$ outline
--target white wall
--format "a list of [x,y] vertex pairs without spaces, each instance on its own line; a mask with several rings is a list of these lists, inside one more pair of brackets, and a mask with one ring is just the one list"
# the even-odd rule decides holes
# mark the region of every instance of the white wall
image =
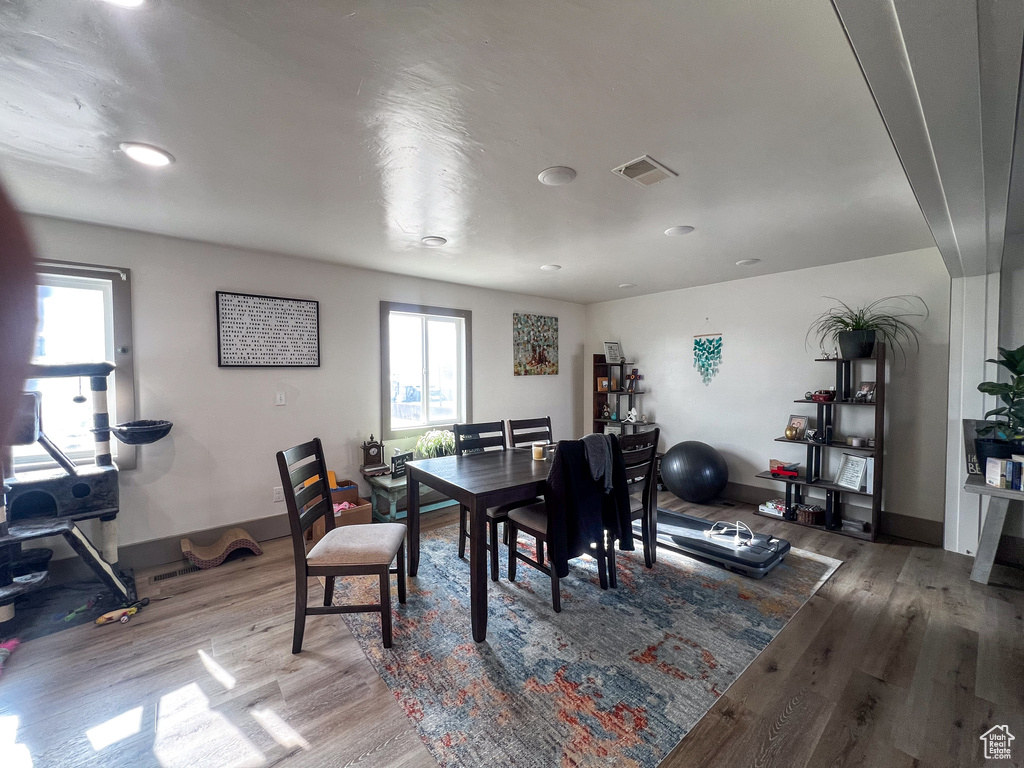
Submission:
[[[886,464],[883,510],[935,521],[943,520],[949,306],[950,281],[937,248],[929,249],[591,305],[586,310],[586,359],[602,351],[602,341],[617,340],[645,377],[642,407],[662,428],[662,450],[684,440],[702,440],[720,449],[728,462],[731,482],[782,490],[781,484],[754,478],[774,458],[804,462],[805,449],[774,442],[781,435],[791,413],[815,414],[815,407],[793,403],[807,391],[835,385],[834,365],[812,361],[820,353],[813,341],[805,348],[805,333],[815,316],[830,306],[829,295],[855,305],[889,295],[915,294],[926,300],[931,316],[921,326],[921,352],[911,351],[905,364],[899,359],[889,366],[887,401]],[[723,362],[719,373],[706,388],[692,365],[693,335],[713,332],[723,333]],[[850,414],[842,410],[843,433],[870,434],[868,413]],[[589,425],[593,400],[587,387],[582,416]],[[862,379],[875,378],[865,369]]]
[[[473,313],[473,419],[486,420],[551,415],[556,438],[576,437],[581,434],[580,401],[585,382],[582,359],[584,310],[582,305],[456,285],[90,225],[33,217],[30,224],[40,258],[112,265],[132,269],[138,418],[169,419],[175,424],[168,438],[140,449],[139,469],[121,473],[120,543],[129,544],[284,513],[284,505],[272,503],[271,487],[279,485],[275,452],[318,435],[324,442],[329,466],[342,477],[359,478],[360,442],[380,432],[379,300],[387,300],[470,309]],[[214,293],[218,289],[320,300],[322,366],[318,369],[218,369]],[[560,372],[558,376],[514,377],[512,373],[512,314],[514,310],[558,316]],[[285,390],[287,406],[274,407],[274,392]]]

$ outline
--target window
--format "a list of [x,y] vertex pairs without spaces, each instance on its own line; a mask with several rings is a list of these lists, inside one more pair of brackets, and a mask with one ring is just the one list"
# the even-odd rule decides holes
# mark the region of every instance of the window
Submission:
[[431,428],[448,426],[471,419],[471,312],[467,311],[381,301],[381,335],[383,440],[416,436]]
[[[133,420],[135,416],[130,274],[128,270],[75,264],[41,263],[37,279],[37,310],[39,315],[33,362],[44,365],[113,361],[117,367],[108,380],[108,409],[111,424]],[[43,430],[51,440],[76,462],[90,463],[94,456],[94,446],[91,398],[88,377],[30,379],[25,389],[41,392]],[[38,444],[13,447],[14,465],[22,471],[56,465]],[[123,445],[112,437],[111,448],[116,462],[121,469],[135,468],[136,463],[135,447]]]

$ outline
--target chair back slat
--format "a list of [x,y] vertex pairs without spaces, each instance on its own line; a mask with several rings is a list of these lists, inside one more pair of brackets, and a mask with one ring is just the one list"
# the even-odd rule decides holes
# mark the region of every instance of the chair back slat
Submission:
[[513,447],[528,445],[537,441],[553,442],[553,435],[550,416],[539,418],[516,420],[508,419],[508,432],[509,444]]
[[[333,506],[327,483],[327,470],[320,438],[277,453],[277,459],[294,547],[304,553],[304,533],[319,518],[325,516],[325,530],[332,530],[334,526]],[[313,477],[318,478],[308,485],[302,485]],[[297,492],[295,486],[303,486]]]
[[470,424],[455,424],[453,428],[455,443],[455,451],[456,455],[479,452],[490,449],[506,450],[507,445],[503,422],[499,421]]
[[[660,428],[655,428],[647,431],[618,436],[618,440],[625,467],[627,481],[631,484],[642,482],[642,489],[646,503],[649,490],[653,485],[654,473],[657,450],[660,434]],[[635,493],[639,489],[631,488],[631,492]]]

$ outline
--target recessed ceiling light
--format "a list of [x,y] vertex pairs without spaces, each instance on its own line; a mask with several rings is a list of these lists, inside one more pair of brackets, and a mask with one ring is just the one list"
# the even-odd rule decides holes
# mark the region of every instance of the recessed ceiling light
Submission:
[[618,286],[621,289],[636,287],[636,284],[630,283],[623,283]]
[[429,247],[439,247],[445,245],[447,242],[446,238],[438,236],[425,236],[420,240],[423,244]]
[[548,264],[541,266],[541,269],[545,271],[557,271],[561,269],[561,266],[557,264]]
[[736,262],[736,266],[752,266],[757,264],[761,262],[761,260],[756,258],[751,258],[749,259],[743,259]]
[[144,0],[104,0],[109,4],[115,5],[120,7],[129,8],[136,8],[144,4]]
[[129,157],[139,163],[154,167],[163,167],[169,165],[174,162],[174,157],[169,153],[164,150],[157,147],[145,144],[128,142],[124,142],[119,145],[121,150]]
[[686,225],[680,225],[671,227],[665,230],[665,234],[669,236],[679,236],[691,233],[696,229],[692,226]]
[[546,185],[555,186],[564,185],[573,181],[576,177],[576,173],[574,169],[563,166],[555,166],[543,170],[538,176],[539,181]]

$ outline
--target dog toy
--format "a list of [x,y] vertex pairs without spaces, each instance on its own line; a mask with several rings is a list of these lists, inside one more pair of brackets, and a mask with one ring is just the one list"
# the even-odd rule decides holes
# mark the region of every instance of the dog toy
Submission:
[[0,644],[0,674],[2,674],[3,668],[9,658],[16,648],[20,645],[20,641],[15,638]]

